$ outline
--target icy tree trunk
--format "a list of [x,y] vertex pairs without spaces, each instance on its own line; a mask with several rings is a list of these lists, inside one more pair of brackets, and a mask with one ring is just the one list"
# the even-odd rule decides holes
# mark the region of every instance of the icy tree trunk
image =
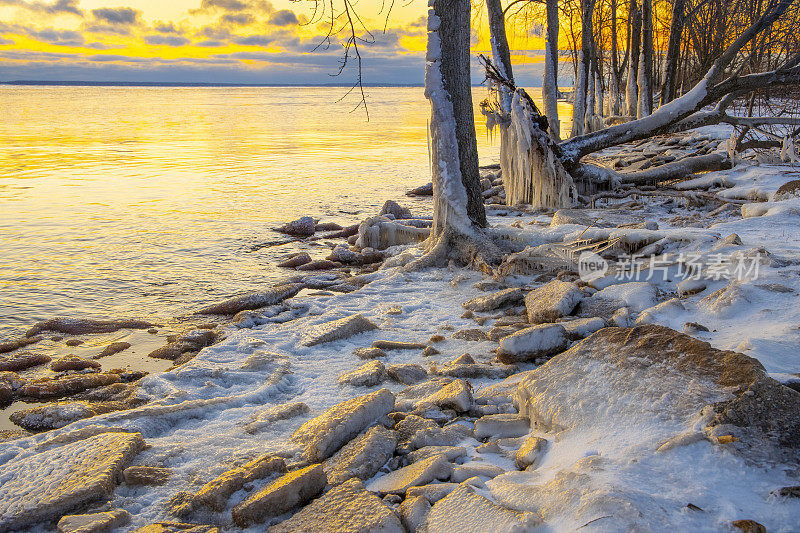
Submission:
[[432,237],[439,236],[448,226],[461,233],[470,234],[474,226],[485,227],[487,223],[481,192],[479,177],[477,147],[471,92],[469,47],[470,43],[470,0],[431,0],[429,4],[427,59],[426,63],[425,94],[431,104],[432,111],[430,125],[434,198],[434,227]]
[[628,28],[630,39],[630,44],[628,48],[628,70],[626,88],[626,94],[627,112],[629,116],[636,117],[638,108],[638,79],[639,61],[641,42],[641,30],[642,22],[641,13],[638,7],[637,0],[631,0],[629,8],[629,15]]
[[596,78],[594,75],[594,67],[596,60],[593,56],[590,63],[588,84],[587,91],[587,98],[584,130],[585,134],[594,131],[594,125],[596,121],[595,112],[596,114],[596,105],[595,98],[596,94],[595,89],[595,82]]
[[678,67],[678,58],[680,51],[681,37],[683,32],[685,17],[685,0],[673,0],[673,4],[671,24],[664,70],[664,78],[662,87],[660,104],[663,105],[674,99],[676,91],[676,82]]
[[653,85],[652,81],[653,71],[653,29],[652,0],[642,0],[642,19],[641,42],[641,49],[639,65],[638,86],[639,98],[637,112],[637,118],[642,118],[652,114],[653,108]]
[[621,111],[620,84],[620,70],[618,56],[618,45],[617,41],[618,37],[617,26],[617,0],[611,0],[611,76],[609,82],[609,86],[610,114],[614,116],[620,115]]
[[[505,25],[505,18],[502,6],[500,0],[486,0],[487,11],[489,20],[490,38],[494,63],[499,72],[508,80],[513,83],[513,76],[509,45],[508,44]],[[510,113],[513,94],[511,90],[506,86],[501,84],[498,88],[500,95],[500,104],[504,113]]]
[[581,21],[582,25],[581,34],[581,42],[582,46],[579,60],[578,79],[575,87],[575,91],[573,107],[573,115],[572,136],[576,137],[584,134],[585,128],[585,121],[587,109],[587,94],[590,71],[590,63],[592,55],[593,29],[592,23],[595,0],[581,0]]
[[549,124],[550,134],[553,139],[560,140],[560,123],[557,104],[558,92],[557,78],[558,66],[558,42],[559,26],[557,0],[546,0],[547,36],[545,47],[545,57],[543,81],[543,94],[544,112]]

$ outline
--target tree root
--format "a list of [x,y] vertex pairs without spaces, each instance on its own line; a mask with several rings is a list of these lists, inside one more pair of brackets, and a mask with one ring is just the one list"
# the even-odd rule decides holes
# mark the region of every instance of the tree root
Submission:
[[413,272],[432,267],[444,267],[452,260],[461,265],[478,270],[491,275],[496,274],[496,269],[502,262],[505,256],[500,248],[485,232],[475,229],[473,235],[468,235],[451,227],[446,227],[438,237],[432,236],[426,241],[427,251],[423,256],[407,264],[404,268],[404,272]]

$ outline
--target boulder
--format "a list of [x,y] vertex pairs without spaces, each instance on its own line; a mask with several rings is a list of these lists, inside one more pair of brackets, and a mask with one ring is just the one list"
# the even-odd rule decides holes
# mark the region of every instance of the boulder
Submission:
[[425,498],[429,503],[433,504],[440,500],[449,494],[459,486],[457,483],[447,482],[442,483],[437,483],[409,488],[406,493],[406,499],[412,499],[421,496]]
[[416,432],[412,437],[410,441],[411,446],[416,449],[432,446],[445,446],[452,447],[473,436],[473,430],[463,425],[456,423],[452,423],[442,428],[438,428],[423,429]]
[[104,533],[118,527],[123,526],[130,522],[131,516],[129,512],[122,509],[112,511],[88,514],[72,515],[63,516],[57,523],[57,530],[61,533]]
[[510,363],[534,360],[540,357],[546,357],[565,350],[569,344],[563,324],[540,324],[520,331],[501,339],[497,359],[504,363]]
[[800,195],[800,180],[792,180],[781,185],[775,193],[773,199],[775,201],[790,199]]
[[524,469],[538,465],[546,451],[548,447],[548,441],[543,438],[535,436],[530,436],[516,452],[515,461],[517,468]]
[[305,252],[299,252],[301,253],[294,254],[287,259],[277,264],[277,266],[283,268],[295,268],[300,266],[311,262],[312,260],[311,256]]
[[87,360],[74,355],[68,355],[58,359],[58,360],[52,362],[50,366],[51,370],[55,372],[76,371],[84,370],[88,368],[93,369],[101,369],[101,364],[96,361]]
[[0,371],[18,371],[47,363],[51,361],[51,357],[43,354],[36,354],[24,352],[9,356],[0,356]]
[[303,345],[308,347],[347,338],[357,334],[373,330],[378,329],[378,326],[360,314],[355,314],[341,319],[335,320],[321,324],[311,329],[306,335]]
[[255,291],[225,300],[217,304],[207,306],[197,311],[197,314],[206,315],[223,315],[232,316],[241,311],[257,309],[268,306],[274,305],[294,296],[305,286],[300,283],[286,283],[276,285],[263,291]]
[[529,322],[533,324],[552,322],[571,313],[583,298],[580,288],[572,282],[562,281],[556,279],[528,293],[525,298],[525,304]]
[[417,187],[406,192],[406,196],[433,196],[433,187],[432,183],[428,183],[428,184]]
[[617,284],[609,286],[595,293],[591,298],[597,298],[616,301],[638,313],[657,304],[658,294],[658,288],[652,283],[645,281],[640,282],[630,282]]
[[357,478],[363,481],[375,475],[378,471],[393,455],[397,445],[398,437],[396,433],[379,425],[371,428],[368,431],[347,444],[323,464],[329,485],[338,485],[352,478]]
[[322,461],[332,455],[346,443],[380,418],[386,415],[394,409],[394,396],[388,389],[381,389],[372,393],[344,401],[334,406],[321,415],[305,423],[292,435],[291,440],[304,447],[304,456],[311,462]]
[[530,432],[530,422],[528,418],[514,414],[495,414],[493,415],[486,415],[482,417],[475,422],[475,437],[478,439],[491,438],[489,437],[500,438],[520,437]]
[[464,308],[476,312],[488,312],[506,306],[520,304],[523,300],[522,290],[518,288],[509,288],[491,294],[478,296],[467,301],[462,304]]
[[39,453],[27,454],[18,459],[12,459],[3,464],[2,498],[0,502],[0,530],[5,531],[25,528],[43,523],[95,502],[107,499],[111,496],[122,471],[144,447],[144,441],[140,433],[104,433],[46,450]]
[[375,478],[367,484],[367,490],[381,494],[405,494],[410,487],[428,484],[436,479],[443,480],[449,479],[453,469],[452,463],[448,462],[445,455],[437,455],[422,460],[385,475]]
[[434,406],[443,409],[452,409],[459,413],[468,412],[473,403],[473,399],[471,387],[464,379],[456,379],[446,385],[441,389],[420,401],[416,406],[417,408],[430,406]]
[[379,384],[387,379],[387,374],[386,369],[383,363],[377,360],[373,360],[364,364],[358,368],[352,371],[339,376],[338,381],[339,385],[350,385],[356,387],[371,387]]
[[274,518],[308,502],[322,492],[327,482],[323,468],[321,464],[314,464],[289,473],[285,474],[249,496],[245,500],[233,507],[231,514],[234,522],[240,527],[245,528],[254,523],[261,523],[270,518]]
[[359,533],[370,532],[393,533],[406,533],[397,515],[376,496],[366,491],[363,484],[358,479],[352,479],[334,488],[308,505],[289,519],[269,528],[267,533]]
[[405,412],[414,410],[423,400],[439,391],[444,387],[454,381],[452,378],[442,377],[440,378],[435,378],[407,387],[398,393],[396,397],[396,410]]
[[408,385],[412,385],[424,380],[428,377],[427,371],[419,364],[408,363],[404,364],[398,364],[390,365],[387,369],[388,376],[394,381]]
[[564,328],[566,335],[569,340],[580,340],[601,329],[606,326],[605,321],[599,317],[589,317],[587,318],[581,318],[560,323]]
[[417,431],[429,429],[437,430],[439,427],[437,423],[429,419],[414,414],[410,414],[395,424],[395,429],[400,442],[408,442],[414,435]]
[[278,228],[275,228],[275,231],[298,237],[307,237],[313,235],[316,229],[316,222],[311,216],[304,216],[296,220],[289,222]]
[[392,215],[396,219],[408,219],[412,218],[412,214],[409,209],[401,206],[396,202],[392,200],[386,200],[379,214],[380,215]]

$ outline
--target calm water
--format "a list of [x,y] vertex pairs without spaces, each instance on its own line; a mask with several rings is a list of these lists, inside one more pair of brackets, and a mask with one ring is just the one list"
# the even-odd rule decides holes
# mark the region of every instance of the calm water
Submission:
[[[288,274],[274,269],[276,259],[292,250],[287,247],[250,249],[255,244],[280,238],[268,228],[305,214],[350,224],[377,210],[386,198],[398,199],[420,214],[429,210],[428,201],[407,199],[402,193],[429,180],[425,128],[430,111],[421,88],[378,88],[369,90],[370,120],[337,101],[343,90],[334,88],[250,88],[4,87],[0,92],[0,338],[16,334],[38,320],[54,316],[135,317],[165,319],[238,292],[259,288]],[[478,113],[478,139],[482,165],[497,161],[497,145],[487,137]],[[475,102],[485,97],[484,89],[475,89]]]

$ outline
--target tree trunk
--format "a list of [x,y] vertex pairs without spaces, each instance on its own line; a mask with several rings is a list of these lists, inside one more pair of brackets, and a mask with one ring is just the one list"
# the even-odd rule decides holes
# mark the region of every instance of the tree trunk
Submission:
[[590,73],[590,63],[592,55],[593,31],[593,27],[592,23],[595,0],[581,0],[581,43],[580,62],[578,72],[578,78],[575,90],[573,109],[573,114],[572,137],[581,136],[585,130],[585,121],[587,110],[587,96],[588,84]]
[[432,113],[430,126],[432,142],[432,161],[435,204],[435,233],[441,232],[445,226],[454,226],[462,232],[468,232],[470,224],[484,228],[487,224],[481,191],[478,164],[477,145],[472,102],[470,72],[470,0],[434,0],[429,15],[429,29],[426,72],[426,95],[431,103]]
[[642,10],[641,51],[639,65],[638,85],[639,99],[637,113],[637,118],[642,118],[652,114],[653,108],[653,29],[652,0],[642,0]]
[[637,117],[638,101],[638,78],[641,38],[642,17],[636,0],[631,0],[629,10],[629,15],[628,28],[630,39],[630,44],[627,52],[629,57],[626,90],[626,95],[627,111],[629,116],[633,117]]
[[660,104],[663,105],[674,99],[676,91],[676,81],[678,69],[678,59],[680,51],[681,37],[683,32],[685,12],[685,0],[673,0],[672,16],[664,72],[664,79],[662,87]]
[[610,105],[610,114],[614,116],[619,116],[621,112],[620,89],[620,71],[618,55],[618,45],[617,41],[618,37],[617,26],[617,0],[611,0],[611,76],[609,81]]
[[[490,38],[494,63],[496,67],[505,78],[513,83],[513,73],[509,47],[506,34],[504,13],[500,0],[486,0],[487,11],[489,20]],[[503,112],[510,113],[511,109],[512,91],[506,86],[501,84],[498,88],[500,95],[500,101]]]
[[559,26],[557,0],[546,0],[547,34],[543,83],[543,94],[544,112],[549,124],[549,129],[551,137],[556,140],[560,140],[560,121],[558,115],[557,101],[558,95],[557,75],[558,69],[558,40]]

